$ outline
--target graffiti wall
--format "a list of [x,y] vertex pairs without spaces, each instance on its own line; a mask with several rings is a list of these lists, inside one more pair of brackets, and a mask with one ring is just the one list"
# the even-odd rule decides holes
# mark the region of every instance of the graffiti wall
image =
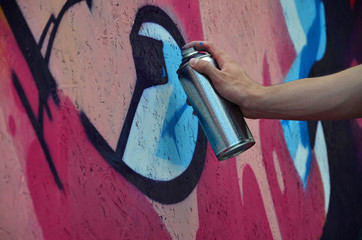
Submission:
[[362,232],[362,120],[326,121],[246,120],[257,142],[254,147],[237,157],[220,162],[216,158],[190,106],[186,105],[186,97],[175,72],[181,62],[181,46],[192,40],[211,40],[237,60],[251,77],[265,86],[333,73],[362,63],[362,1],[344,1],[296,0],[264,1],[160,0],[155,1],[83,0],[46,1],[0,0],[0,196],[0,239],[309,239],[361,239]]

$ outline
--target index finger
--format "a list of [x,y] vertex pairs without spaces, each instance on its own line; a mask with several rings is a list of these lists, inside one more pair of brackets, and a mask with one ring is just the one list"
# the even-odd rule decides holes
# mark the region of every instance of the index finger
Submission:
[[182,47],[182,49],[185,49],[193,47],[198,50],[205,51],[209,52],[211,54],[218,64],[220,68],[222,68],[225,62],[230,59],[229,55],[227,55],[224,51],[219,48],[213,43],[209,41],[193,41],[189,43]]

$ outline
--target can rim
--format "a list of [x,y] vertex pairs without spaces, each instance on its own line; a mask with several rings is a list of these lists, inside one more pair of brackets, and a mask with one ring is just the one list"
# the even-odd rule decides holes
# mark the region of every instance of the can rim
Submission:
[[255,144],[255,141],[253,139],[249,139],[246,141],[237,143],[225,149],[217,155],[218,160],[220,161],[228,159],[236,156],[250,148]]
[[[179,74],[188,64],[189,66],[189,61],[186,62],[180,66],[176,73]],[[211,57],[211,54],[205,54],[207,55],[203,55],[195,58],[199,58],[199,59],[207,57]]]

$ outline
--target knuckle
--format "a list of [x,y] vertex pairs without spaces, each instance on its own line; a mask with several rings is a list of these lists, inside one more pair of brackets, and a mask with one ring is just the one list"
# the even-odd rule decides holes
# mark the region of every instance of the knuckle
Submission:
[[203,45],[206,50],[212,50],[214,47],[214,43],[211,41],[203,41]]
[[213,48],[215,46],[213,42],[214,41],[208,41],[206,42],[209,47]]

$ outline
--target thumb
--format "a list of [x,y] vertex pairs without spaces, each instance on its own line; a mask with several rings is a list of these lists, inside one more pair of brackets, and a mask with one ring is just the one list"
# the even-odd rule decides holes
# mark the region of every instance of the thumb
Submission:
[[218,81],[218,80],[220,76],[220,70],[218,69],[209,62],[201,59],[201,60],[197,58],[192,58],[190,61],[190,66],[198,72],[206,75],[210,78],[212,82]]

